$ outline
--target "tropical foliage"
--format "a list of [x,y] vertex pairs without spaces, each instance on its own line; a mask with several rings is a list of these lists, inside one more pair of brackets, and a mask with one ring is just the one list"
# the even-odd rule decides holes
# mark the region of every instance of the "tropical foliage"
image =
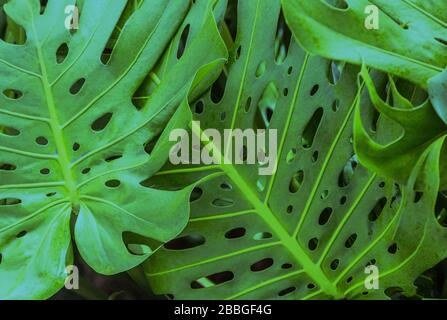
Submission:
[[[112,279],[126,270],[141,290],[172,299],[338,299],[445,298],[447,248],[447,180],[445,163],[447,156],[447,60],[447,8],[442,0],[314,0],[138,0],[6,0],[0,20],[0,299],[42,299],[51,297],[63,287],[69,265],[82,265],[95,271],[87,273],[93,289],[100,274]],[[273,175],[259,175],[265,164],[231,163],[224,151],[232,147],[220,144],[208,133],[229,130],[252,130],[277,133],[277,156]],[[202,137],[201,144],[215,160],[214,164],[172,164],[168,159],[173,144],[169,133],[183,127],[191,136]],[[378,269],[378,289],[364,285],[371,267]],[[95,294],[78,291],[85,297],[119,297],[111,292]],[[378,29],[365,28],[365,21],[377,17]],[[80,17],[67,17],[67,8],[76,5]]]

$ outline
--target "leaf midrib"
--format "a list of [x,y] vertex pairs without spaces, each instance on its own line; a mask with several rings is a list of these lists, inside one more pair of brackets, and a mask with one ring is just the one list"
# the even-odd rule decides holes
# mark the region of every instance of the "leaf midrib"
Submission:
[[[260,200],[245,181],[239,174],[232,164],[225,164],[225,161],[220,160],[224,158],[220,151],[211,141],[206,147],[212,148],[214,157],[219,160],[221,170],[237,185],[239,189],[244,191],[244,195],[248,202],[252,205],[259,216],[268,224],[279,239],[281,243],[290,253],[301,266],[305,273],[317,283],[323,291],[335,298],[341,298],[344,296],[338,290],[336,286],[330,281],[324,273],[309,257],[301,247],[293,236],[288,233],[266,203]],[[203,132],[197,123],[192,122],[192,132],[199,137],[203,137],[205,141],[210,140],[203,136]]]
[[[43,54],[35,25],[34,16],[31,9],[30,15],[32,18],[32,30],[35,36],[35,43],[38,60],[42,75],[40,78],[44,89],[45,97],[50,118],[49,121],[49,125],[53,136],[57,154],[57,160],[60,166],[65,183],[65,188],[67,189],[69,198],[72,204],[76,204],[78,201],[76,184],[70,166],[70,162],[62,129],[59,123],[56,106],[49,79]],[[29,5],[26,9],[30,10]]]

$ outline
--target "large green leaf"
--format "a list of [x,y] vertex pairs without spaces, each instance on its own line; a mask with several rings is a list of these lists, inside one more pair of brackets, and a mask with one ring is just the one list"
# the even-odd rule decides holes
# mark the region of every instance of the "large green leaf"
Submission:
[[392,93],[393,102],[398,106],[393,107],[382,99],[379,95],[372,80],[369,75],[367,69],[363,66],[361,75],[364,79],[374,105],[381,114],[394,122],[401,127],[403,132],[396,140],[392,141],[385,145],[376,142],[370,137],[363,126],[361,113],[358,109],[355,126],[355,133],[354,137],[356,153],[361,163],[372,170],[383,176],[390,177],[401,183],[406,184],[411,175],[412,170],[431,148],[432,144],[439,139],[443,139],[447,134],[447,125],[438,117],[429,100],[427,100],[419,106],[414,106],[411,101],[402,96],[396,88],[393,79],[390,80],[393,88]]
[[[210,5],[200,19],[193,20],[197,35],[178,41],[179,28],[189,10],[190,2],[178,0],[131,1],[128,5],[137,5],[135,13],[125,16],[129,11],[125,0],[78,1],[81,18],[78,30],[68,30],[64,27],[66,6],[75,4],[74,0],[48,1],[48,5],[41,7],[39,0],[11,0],[5,7],[6,14],[26,32],[26,42],[22,45],[0,42],[0,202],[0,298],[47,298],[63,285],[66,276],[65,265],[73,263],[70,222],[77,247],[85,261],[99,273],[112,274],[126,270],[144,261],[156,247],[146,248],[142,254],[134,254],[123,240],[127,236],[137,235],[152,239],[152,243],[164,242],[176,236],[186,225],[189,213],[188,199],[192,187],[171,191],[145,187],[139,183],[157,172],[167,159],[170,143],[167,136],[172,129],[187,125],[190,111],[178,105],[189,95],[196,95],[218,76],[226,55],[226,49],[219,35]],[[144,104],[132,103],[134,94],[168,48],[183,46],[187,43],[187,47]],[[118,37],[114,30],[117,25],[120,31]]]
[[[356,144],[361,162],[368,168],[388,177],[404,182],[408,179],[417,161],[422,157],[430,144],[445,133],[446,127],[439,122],[438,116],[446,123],[445,85],[443,69],[447,66],[447,18],[443,1],[400,0],[396,1],[368,0],[353,1],[345,0],[310,1],[294,0],[283,0],[285,15],[300,44],[310,52],[330,58],[371,66],[409,80],[425,88],[430,87],[430,103],[425,101],[417,108],[412,106],[413,101],[408,102],[410,110],[392,110],[379,98],[372,85],[367,86],[375,101],[383,107],[378,110],[390,116],[403,127],[405,133],[390,145],[382,146],[374,142],[363,133],[358,118]],[[365,25],[371,14],[371,5],[378,9],[379,29],[370,31]],[[446,186],[444,169],[441,169],[442,185]]]
[[[445,12],[445,0],[317,0],[313,1],[303,0],[282,0],[286,18],[292,30],[296,34],[301,45],[312,53],[338,60],[342,60],[358,64],[364,63],[377,69],[392,73],[427,87],[427,81],[441,72],[447,65],[447,16]],[[366,8],[372,5],[379,9],[379,30],[370,30],[365,27],[365,22],[371,12]]]
[[[439,141],[433,145],[426,162],[422,159],[417,164],[407,187],[400,187],[359,165],[352,144],[353,120],[360,93],[357,88],[357,67],[346,65],[339,79],[333,63],[304,53],[293,40],[289,48],[287,31],[280,19],[280,1],[239,1],[237,34],[226,71],[208,94],[197,100],[192,107],[201,125],[193,124],[191,132],[198,135],[211,127],[221,131],[227,128],[278,129],[278,160],[276,173],[271,176],[260,176],[256,165],[233,165],[229,164],[168,166],[146,181],[144,185],[178,189],[214,172],[220,176],[199,185],[191,195],[191,218],[188,226],[179,237],[158,250],[145,265],[146,274],[155,292],[179,299],[286,299],[386,297],[387,289],[399,287],[407,294],[414,294],[413,282],[418,275],[447,256],[446,250],[432,245],[446,239],[447,233],[435,218],[434,209],[439,183]],[[374,263],[380,270],[380,290],[364,289],[365,267]],[[365,91],[361,100],[363,117],[370,119],[369,134],[377,136],[372,129],[375,119]],[[215,141],[205,143],[217,159],[222,155]],[[422,194],[412,189],[419,171]],[[387,82],[378,76],[376,80],[378,86]],[[223,96],[219,96],[219,88],[226,88]],[[379,132],[384,127],[379,120]]]

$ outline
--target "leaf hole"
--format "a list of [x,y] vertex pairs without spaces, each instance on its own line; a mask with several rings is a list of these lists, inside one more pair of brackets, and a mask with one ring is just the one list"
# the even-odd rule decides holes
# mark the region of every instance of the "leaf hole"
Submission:
[[50,171],[48,168],[44,168],[40,170],[40,173],[43,175],[47,175],[51,172]]
[[313,251],[317,249],[319,241],[318,238],[314,237],[315,238],[310,239],[308,243],[308,246],[309,250]]
[[393,244],[389,246],[387,251],[391,254],[395,254],[397,252],[398,248],[397,243],[393,243]]
[[13,128],[14,127],[1,126],[0,129],[0,133],[7,136],[12,136],[14,137],[20,135],[21,132],[17,129]]
[[266,63],[267,62],[263,61],[258,65],[256,72],[256,78],[258,78],[262,77],[266,70]]
[[330,266],[331,270],[335,271],[339,266],[340,262],[340,260],[339,259],[335,259],[331,262]]
[[38,145],[44,146],[48,145],[49,142],[47,138],[40,136],[41,137],[37,137],[36,140],[35,140]]
[[304,149],[310,149],[312,146],[317,132],[320,126],[324,111],[321,107],[316,110],[304,129],[301,140],[301,143]]
[[319,217],[319,225],[323,226],[324,225],[328,222],[333,212],[333,209],[328,207],[321,212],[321,213]]
[[250,270],[253,272],[259,272],[265,270],[269,268],[273,265],[274,261],[272,258],[265,258],[251,265]]
[[62,43],[58,48],[56,52],[56,60],[57,64],[59,64],[63,63],[66,59],[68,55],[69,51],[69,47],[68,47],[67,43]]
[[0,171],[15,171],[17,168],[18,167],[12,164],[0,163]]
[[227,79],[227,77],[224,72],[222,72],[219,77],[217,81],[212,85],[211,92],[211,99],[213,103],[218,104],[223,98],[225,91]]
[[337,112],[339,110],[340,102],[337,98],[332,104],[332,108],[333,112]]
[[184,29],[181,35],[180,40],[178,46],[177,55],[177,59],[180,59],[183,55],[186,48],[187,43],[189,35],[190,29],[190,24],[187,24]]
[[424,193],[422,192],[417,191],[416,193],[415,191],[414,201],[412,202],[416,203],[420,202],[420,201],[422,198]]
[[325,0],[327,4],[334,8],[334,9],[343,10],[347,10],[349,7],[348,2],[347,4],[346,0]]
[[301,170],[294,174],[294,175],[291,179],[289,185],[289,191],[292,193],[294,193],[298,192],[302,185],[304,180],[304,172],[305,171]]
[[7,98],[14,100],[20,99],[23,95],[23,92],[19,90],[13,89],[7,89],[3,91],[4,96]]
[[282,64],[287,58],[292,38],[292,34],[286,23],[282,10],[278,19],[276,32],[275,51],[275,62],[278,64]]
[[220,188],[221,186],[221,189],[229,191],[232,190],[232,185],[226,182],[222,182],[224,183],[221,183]]
[[234,205],[234,201],[231,199],[222,198],[218,198],[214,200],[213,199],[212,203],[214,206],[221,207],[230,207]]
[[75,151],[78,151],[80,148],[80,144],[78,143],[74,143],[72,148],[74,152]]
[[204,244],[205,242],[205,237],[199,234],[191,234],[189,235],[183,236],[172,240],[163,245],[165,246],[164,247],[169,250],[184,250],[193,248]]
[[351,248],[354,244],[357,239],[357,235],[355,232],[354,234],[350,235],[346,241],[345,242],[345,247],[347,248]]
[[194,112],[197,114],[202,114],[204,110],[204,105],[203,101],[199,100],[195,105]]
[[284,296],[289,294],[295,291],[296,289],[297,288],[293,286],[291,287],[290,287],[280,291],[278,294],[278,296]]
[[83,87],[85,83],[86,79],[85,78],[81,78],[79,79],[73,83],[74,84],[70,87],[69,92],[73,95],[75,95],[79,93]]
[[20,238],[24,237],[27,233],[28,232],[24,230],[20,232],[16,235],[16,238]]
[[114,179],[106,181],[105,185],[110,188],[117,188],[121,185],[121,181],[120,181],[116,179]]
[[272,238],[272,234],[269,232],[258,232],[260,233],[256,233],[253,237],[253,239],[258,241],[260,240],[264,240]]
[[252,101],[252,98],[250,97],[248,97],[246,102],[244,110],[248,113],[250,109]]
[[104,130],[109,123],[113,115],[113,113],[109,112],[107,113],[106,113],[94,121],[91,125],[92,130],[96,131],[97,132]]
[[376,221],[380,216],[387,202],[387,198],[385,197],[380,198],[378,201],[371,211],[370,212],[368,216],[368,220],[372,222]]
[[319,89],[320,88],[318,84],[317,84],[313,86],[310,92],[310,96],[314,96],[318,93]]
[[232,280],[234,277],[234,273],[230,271],[225,271],[221,272],[215,273],[214,274],[204,277],[198,279],[192,282],[191,283],[190,285],[192,289],[196,289],[207,288],[222,284]]
[[0,206],[11,206],[18,205],[22,203],[22,200],[17,198],[4,198],[0,199]]
[[243,237],[246,233],[246,229],[242,227],[238,227],[240,228],[235,228],[230,230],[225,233],[225,238],[230,239],[235,239]]
[[296,158],[297,153],[297,149],[296,148],[292,148],[288,153],[286,157],[286,162],[289,164],[293,162]]

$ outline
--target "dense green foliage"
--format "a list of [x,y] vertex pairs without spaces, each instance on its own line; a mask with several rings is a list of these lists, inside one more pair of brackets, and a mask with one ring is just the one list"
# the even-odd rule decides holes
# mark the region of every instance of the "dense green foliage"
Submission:
[[[446,161],[447,107],[447,19],[443,0],[312,0],[77,0],[8,0],[0,17],[0,294],[0,299],[49,298],[64,286],[67,265],[84,263],[99,274],[110,275],[126,271],[147,291],[177,299],[365,299],[443,297],[447,235]],[[168,135],[176,128],[186,128],[191,135],[202,136],[209,128],[223,134],[225,129],[277,130],[277,158],[273,175],[258,175],[263,164],[172,164],[166,159],[173,144]],[[380,29],[368,30],[364,26],[366,6],[375,5],[379,10]],[[79,29],[66,29],[66,6],[77,4],[80,14]],[[228,146],[221,148],[212,137],[201,142],[215,159],[224,160]],[[367,266],[379,268],[379,289],[365,288]]]

